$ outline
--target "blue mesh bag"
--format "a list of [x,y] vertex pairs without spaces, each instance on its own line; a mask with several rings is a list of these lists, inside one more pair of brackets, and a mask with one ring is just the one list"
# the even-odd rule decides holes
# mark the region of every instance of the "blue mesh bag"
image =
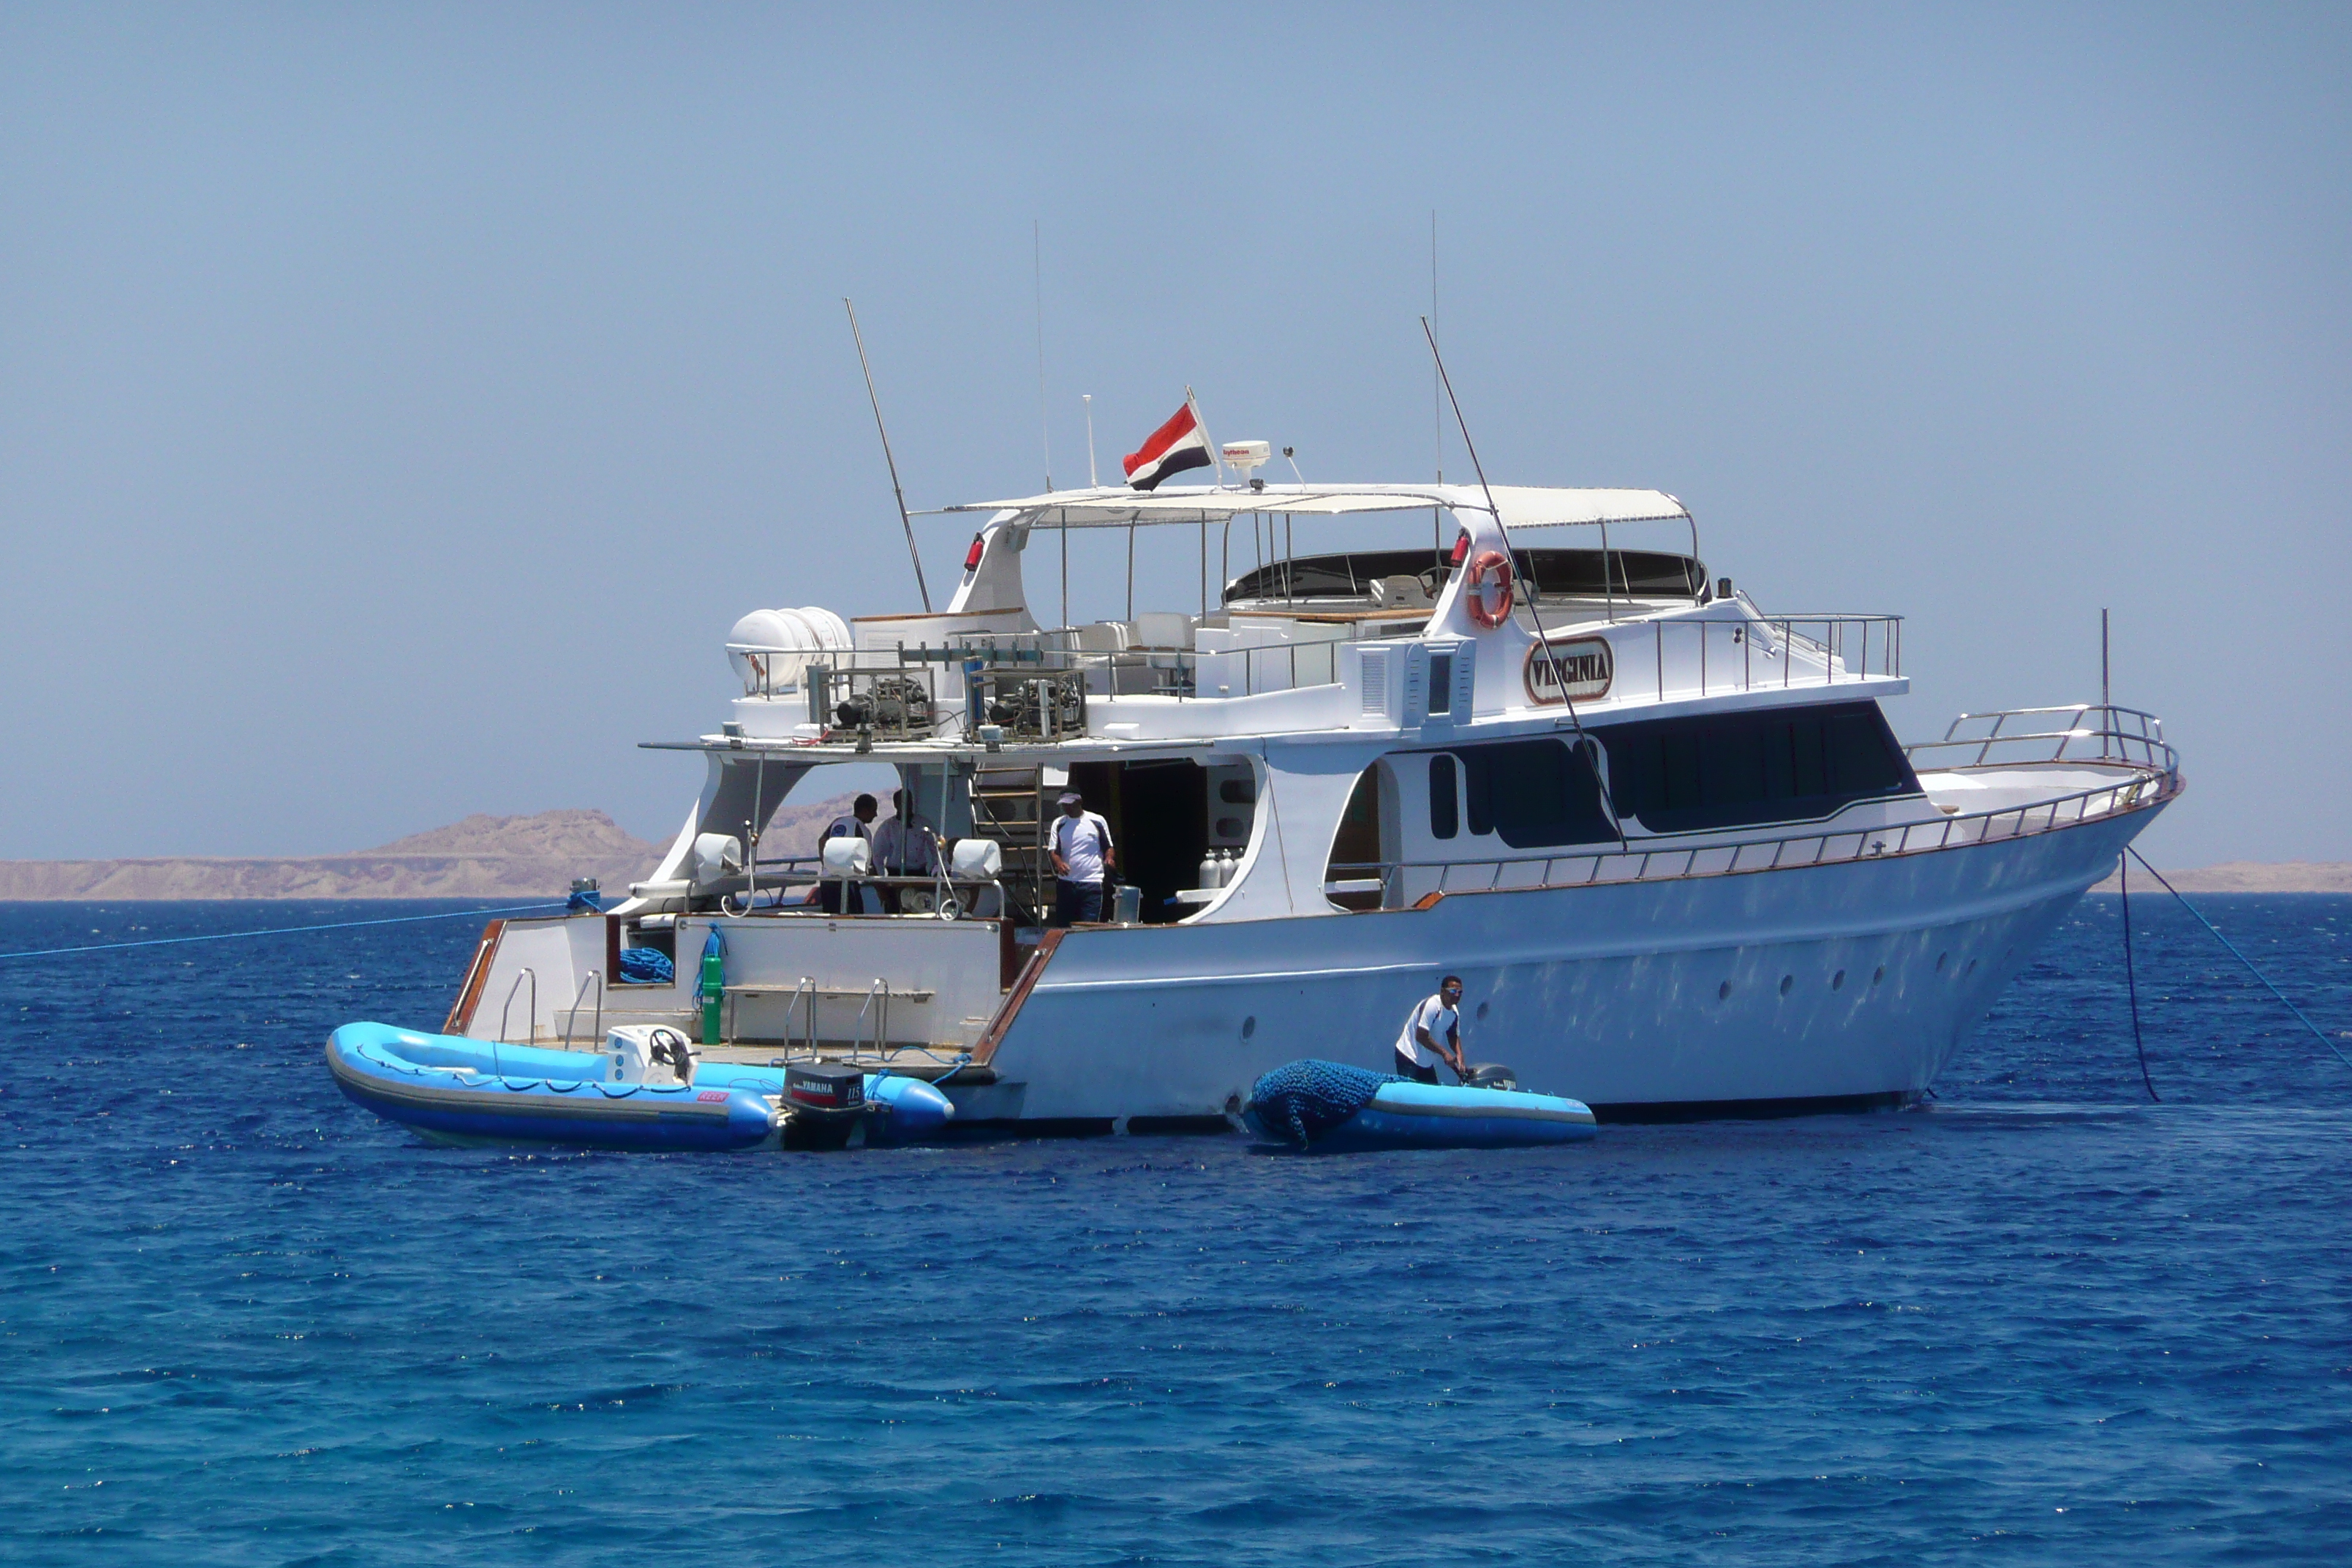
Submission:
[[1251,1090],[1251,1105],[1265,1132],[1303,1149],[1363,1109],[1384,1084],[1402,1080],[1393,1076],[1328,1060],[1307,1058],[1286,1064],[1260,1077]]

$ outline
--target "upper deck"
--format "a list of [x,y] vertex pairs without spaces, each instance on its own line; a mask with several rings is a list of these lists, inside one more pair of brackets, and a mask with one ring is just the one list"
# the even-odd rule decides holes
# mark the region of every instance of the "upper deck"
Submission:
[[[1706,706],[1888,695],[1902,690],[1899,617],[1881,615],[1765,615],[1726,579],[1709,583],[1688,512],[1672,497],[1648,490],[1496,489],[1448,487],[1293,487],[1234,489],[1064,491],[965,510],[985,512],[951,603],[943,612],[866,617],[851,624],[845,647],[785,646],[752,636],[729,643],[744,690],[714,746],[877,747],[1108,745],[1408,729],[1438,716],[1455,725],[1595,717],[1666,703]],[[1199,541],[1198,607],[1143,609],[1118,620],[1042,625],[1023,570],[1030,545],[1064,530],[1188,528]],[[1289,547],[1299,520],[1424,512],[1450,548],[1361,549],[1303,555]],[[1624,548],[1609,531],[1640,523],[1688,530],[1688,551]],[[1235,570],[1235,524],[1247,530],[1242,570]]]

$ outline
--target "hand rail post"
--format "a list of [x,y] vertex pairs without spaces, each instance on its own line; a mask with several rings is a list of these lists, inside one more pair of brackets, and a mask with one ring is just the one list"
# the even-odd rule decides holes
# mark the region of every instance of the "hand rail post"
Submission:
[[567,1013],[567,1021],[562,1038],[563,1049],[570,1049],[572,1030],[576,1027],[576,1013],[591,984],[597,985],[597,1040],[602,1041],[601,1015],[603,996],[602,976],[600,971],[593,969],[586,973],[575,993],[574,1000]]
[[529,1019],[534,1041],[536,1031],[536,971],[530,966],[522,966],[516,975],[501,1010],[500,1025],[498,1038],[492,1042],[493,1072],[499,1071],[497,1046],[505,1042],[511,1003],[527,977],[530,983]]

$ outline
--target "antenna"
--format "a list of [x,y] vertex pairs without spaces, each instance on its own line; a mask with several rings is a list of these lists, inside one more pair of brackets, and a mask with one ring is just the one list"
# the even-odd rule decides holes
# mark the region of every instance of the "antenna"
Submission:
[[1039,222],[1033,217],[1033,285],[1034,296],[1039,397],[1040,401],[1041,433],[1045,469],[1045,490],[1050,493],[1054,488],[1051,474],[1050,430],[1046,403],[1045,361],[1043,336],[1042,286],[1042,246]]
[[[1461,410],[1446,374],[1429,319],[1424,316],[1422,321],[1444,396],[1451,405],[1489,511],[1504,536],[1507,559],[1509,541]],[[1532,585],[1526,598],[1529,616],[1561,692],[1571,723],[1578,734],[1580,750],[1590,742],[1570,692],[1566,672],[1560,668],[1548,632],[1541,623],[1536,588]],[[1591,765],[1622,847],[1627,844],[1607,777],[1588,752],[1588,764]]]
[[1094,430],[1091,418],[1091,395],[1082,395],[1082,402],[1085,407],[1086,423],[1089,466],[1089,488],[1099,488],[1096,459]]
[[2109,611],[2103,607],[2101,614],[2101,696],[2103,708],[2110,705]]
[[851,300],[845,296],[844,301],[865,378],[882,445],[925,613],[929,614],[932,608],[900,483],[896,468],[866,352]]
[[[1435,483],[1443,485],[1443,410],[1441,399],[1441,377],[1433,366],[1433,426]],[[1438,229],[1436,210],[1433,208],[1431,219],[1430,279],[1431,283],[1431,307],[1429,322],[1433,324],[1438,314]],[[1433,505],[1432,512],[1433,554],[1443,561],[1441,510]]]

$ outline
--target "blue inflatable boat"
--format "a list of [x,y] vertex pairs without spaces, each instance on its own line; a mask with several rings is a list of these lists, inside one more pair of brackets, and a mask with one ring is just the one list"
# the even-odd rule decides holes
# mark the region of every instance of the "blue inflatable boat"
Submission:
[[860,1135],[869,1144],[917,1142],[940,1134],[954,1113],[947,1096],[919,1079],[835,1069],[757,1066],[701,1060],[669,1029],[615,1030],[604,1053],[549,1049],[425,1033],[377,1023],[353,1023],[335,1029],[325,1047],[331,1073],[352,1101],[436,1142],[461,1143],[542,1143],[611,1149],[690,1152],[741,1150],[780,1146],[838,1147]]
[[1273,1069],[1254,1085],[1245,1117],[1261,1136],[1300,1151],[1332,1152],[1419,1149],[1530,1147],[1590,1140],[1595,1134],[1595,1118],[1588,1106],[1574,1100],[1504,1088],[1430,1085],[1326,1060],[1304,1059]]

